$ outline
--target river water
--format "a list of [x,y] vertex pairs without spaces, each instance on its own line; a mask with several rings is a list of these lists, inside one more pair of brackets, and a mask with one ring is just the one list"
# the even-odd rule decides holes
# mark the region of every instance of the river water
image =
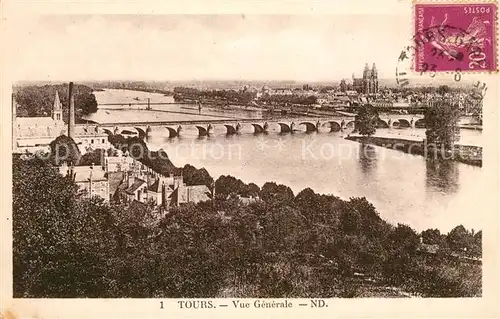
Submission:
[[[404,223],[419,231],[429,228],[437,228],[446,233],[459,224],[476,230],[484,228],[481,212],[487,212],[486,208],[481,206],[482,188],[477,186],[483,183],[485,176],[481,168],[455,162],[429,161],[421,157],[375,146],[363,148],[361,144],[343,139],[346,132],[331,133],[326,126],[317,133],[305,133],[300,125],[294,134],[280,134],[278,124],[270,124],[270,134],[254,135],[251,124],[244,124],[241,133],[237,135],[227,136],[225,126],[215,126],[213,135],[199,138],[195,127],[184,126],[179,138],[169,138],[166,129],[156,129],[147,141],[151,149],[165,149],[173,163],[178,166],[189,163],[197,167],[205,167],[214,178],[227,173],[248,182],[254,182],[260,186],[270,180],[290,186],[295,194],[308,186],[318,193],[328,193],[347,199],[351,197],[365,197],[374,204],[381,217],[394,224]],[[152,105],[153,111],[145,111],[141,107],[100,106],[98,112],[88,118],[97,122],[171,119],[182,120],[218,118],[258,118],[262,116],[261,112],[245,110],[221,110],[204,107],[200,115],[196,106],[172,104],[168,105]],[[127,102],[132,103],[143,102],[148,96],[151,102],[172,102],[171,98],[158,94],[121,90],[109,90],[95,93],[98,103]],[[377,131],[377,135],[399,136],[418,139],[426,134],[423,129],[386,129]],[[481,131],[461,130],[461,144],[481,145]]]

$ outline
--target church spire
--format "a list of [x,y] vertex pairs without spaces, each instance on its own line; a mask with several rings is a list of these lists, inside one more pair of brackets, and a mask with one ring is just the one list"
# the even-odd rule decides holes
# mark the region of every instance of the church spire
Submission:
[[55,100],[54,99],[53,110],[53,120],[56,121],[62,121],[62,104],[61,104],[59,96],[58,91],[56,91]]
[[372,70],[372,75],[373,77],[377,77],[377,69],[375,63],[373,63]]
[[57,90],[56,93],[54,103],[53,109],[56,110],[61,110],[62,108],[62,104],[61,104],[58,92]]
[[364,79],[369,78],[371,74],[369,73],[371,73],[367,62],[365,65],[365,67],[363,73],[363,77]]

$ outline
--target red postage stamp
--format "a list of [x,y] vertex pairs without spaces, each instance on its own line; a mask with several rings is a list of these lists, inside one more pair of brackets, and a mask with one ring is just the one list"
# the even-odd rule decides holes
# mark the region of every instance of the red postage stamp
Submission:
[[497,54],[496,50],[497,32],[497,3],[420,3],[416,2],[414,6],[415,35],[414,37],[416,53],[414,67],[417,72],[429,72],[450,71],[455,72],[470,71],[474,72],[487,71],[497,71]]

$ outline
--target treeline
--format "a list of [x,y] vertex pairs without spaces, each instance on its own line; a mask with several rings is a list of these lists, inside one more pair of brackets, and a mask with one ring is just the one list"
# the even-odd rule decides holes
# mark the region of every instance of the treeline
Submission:
[[[55,98],[56,90],[58,93],[63,109],[63,118],[66,123],[68,120],[69,105],[68,100],[68,84],[60,84],[58,85],[53,85],[33,86],[35,85],[13,87],[14,98],[18,104],[17,116],[26,117],[30,117],[51,116]],[[79,84],[75,84],[73,88],[73,92],[75,103],[75,114],[77,119],[84,115],[97,112],[97,102],[90,87]]]
[[[308,188],[295,195],[289,187],[270,182],[260,188],[228,176],[221,177],[215,182],[216,200],[173,208],[163,219],[157,215],[154,207],[138,203],[127,206],[105,203],[97,198],[82,198],[72,181],[58,174],[48,163],[35,158],[22,160],[15,155],[13,163],[13,255],[14,297],[138,297],[198,298],[203,297],[355,297],[384,296],[374,288],[393,286],[405,291],[432,297],[481,296],[481,265],[466,261],[465,257],[481,254],[481,232],[472,234],[460,226],[445,235],[436,230],[428,230],[420,234],[428,245],[419,244],[419,234],[406,225],[393,226],[380,218],[373,205],[364,198],[341,199],[331,195],[320,195]],[[245,196],[257,195],[259,199],[246,204],[235,195]],[[437,248],[432,253],[422,249],[429,246]],[[360,273],[369,280],[359,282]]]
[[268,104],[277,104],[281,105],[286,103],[291,104],[311,105],[317,103],[317,96],[312,95],[308,96],[300,95],[292,94],[294,95],[263,95],[259,100]]
[[181,101],[185,99],[201,100],[206,99],[212,99],[223,100],[227,102],[231,102],[243,104],[247,104],[254,100],[256,96],[256,92],[247,91],[227,90],[202,90],[194,88],[186,87],[174,87],[174,99]]
[[149,82],[139,81],[99,81],[97,82],[90,82],[89,86],[96,88],[97,91],[104,88],[113,89],[122,89],[140,91],[154,93],[159,93],[168,95],[172,95],[174,93],[166,89],[168,86],[168,82],[157,82],[153,81]]

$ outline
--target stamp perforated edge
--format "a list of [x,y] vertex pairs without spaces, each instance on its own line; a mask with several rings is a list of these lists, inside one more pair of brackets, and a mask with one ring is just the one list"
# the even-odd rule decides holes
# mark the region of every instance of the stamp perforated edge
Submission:
[[[479,70],[475,71],[471,70],[462,70],[461,73],[479,75],[495,75],[500,73],[499,64],[499,54],[498,49],[499,37],[498,12],[499,2],[495,0],[412,0],[411,5],[412,22],[410,28],[410,33],[413,38],[415,30],[414,29],[416,16],[415,15],[415,6],[418,4],[437,4],[435,5],[444,4],[494,4],[496,7],[494,18],[495,19],[494,23],[495,31],[494,37],[495,42],[494,49],[494,53],[496,70],[491,70],[485,71]],[[456,73],[455,71],[436,71],[435,73],[437,77],[452,75]],[[409,71],[415,74],[420,74],[420,72],[415,71],[412,62],[412,66]]]

